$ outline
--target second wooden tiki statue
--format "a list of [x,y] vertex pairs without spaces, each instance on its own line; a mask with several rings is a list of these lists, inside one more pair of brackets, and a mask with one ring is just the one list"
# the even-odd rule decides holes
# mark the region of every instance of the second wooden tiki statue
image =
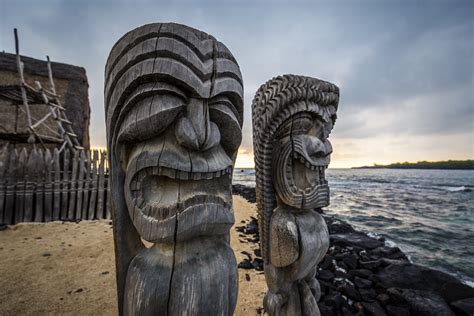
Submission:
[[119,309],[121,315],[232,315],[236,303],[238,288],[237,266],[234,254],[229,244],[229,231],[234,222],[231,191],[232,169],[242,137],[241,129],[243,117],[243,83],[238,64],[229,50],[212,36],[187,26],[170,23],[156,23],[142,26],[127,33],[112,48],[105,68],[105,103],[114,231]]
[[264,263],[265,276],[268,288],[264,301],[265,310],[271,315],[284,315],[291,316],[320,314],[317,304],[321,294],[319,284],[316,279],[317,265],[328,250],[329,236],[326,224],[319,212],[321,208],[329,204],[329,188],[325,176],[325,170],[329,164],[332,148],[328,138],[336,118],[339,96],[339,88],[328,82],[304,76],[284,75],[275,78],[262,85],[257,92],[252,104],[253,136],[256,171],[256,189],[259,218],[260,240]]

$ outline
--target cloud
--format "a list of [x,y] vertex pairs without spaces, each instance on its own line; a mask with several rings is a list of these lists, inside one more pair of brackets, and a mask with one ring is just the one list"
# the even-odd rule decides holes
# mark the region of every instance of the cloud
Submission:
[[[342,89],[337,123],[331,138],[335,144],[382,145],[378,139],[395,140],[402,138],[419,139],[420,143],[408,142],[403,146],[389,148],[403,151],[407,156],[422,146],[427,158],[438,155],[457,157],[472,153],[472,141],[474,114],[474,47],[473,4],[469,1],[376,2],[372,1],[294,2],[243,1],[239,2],[174,1],[170,3],[151,1],[63,1],[3,0],[0,4],[0,48],[13,52],[12,27],[19,27],[22,53],[42,59],[47,53],[55,60],[84,66],[88,73],[92,114],[90,134],[94,146],[105,146],[105,128],[103,108],[103,74],[106,58],[115,41],[126,32],[144,23],[170,21],[187,24],[210,33],[227,45],[239,62],[244,77],[245,103],[242,149],[252,153],[252,130],[250,105],[254,94],[260,85],[277,75],[286,73],[303,74],[334,82]],[[444,135],[457,135],[459,142],[468,146],[447,147],[436,146],[436,139]],[[358,155],[350,147],[338,146],[334,159],[357,160]],[[370,158],[376,161],[385,159],[381,152],[373,151]]]

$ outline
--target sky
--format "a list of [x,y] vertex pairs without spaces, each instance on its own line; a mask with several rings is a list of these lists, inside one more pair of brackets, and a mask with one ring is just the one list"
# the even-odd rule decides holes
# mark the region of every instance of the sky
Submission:
[[341,93],[337,121],[330,137],[334,150],[330,167],[338,168],[406,161],[414,162],[423,160],[474,159],[474,1],[355,1],[142,1],[120,1],[0,0],[0,51],[14,52],[13,27],[19,28],[21,54],[41,59],[48,55],[55,61],[82,66],[87,70],[91,111],[90,137],[92,147],[105,147],[106,142],[103,98],[104,70],[106,59],[114,43],[126,32],[141,25],[154,22],[175,22],[185,24],[211,34],[228,47],[239,63],[244,80],[245,102],[243,136],[236,167],[253,167],[251,102],[258,87],[274,76],[290,73],[314,77],[337,84]]

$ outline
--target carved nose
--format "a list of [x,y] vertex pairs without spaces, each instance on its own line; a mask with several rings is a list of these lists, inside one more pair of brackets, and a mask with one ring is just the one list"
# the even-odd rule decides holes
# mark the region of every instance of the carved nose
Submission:
[[180,145],[192,150],[197,150],[204,151],[217,145],[220,141],[220,133],[216,124],[210,121],[209,112],[206,100],[200,99],[192,98],[187,105],[185,115],[179,119],[176,126],[175,133],[177,140]]
[[332,152],[332,146],[329,140],[321,141],[319,138],[312,136],[310,137],[309,138],[309,143],[307,149],[309,155],[315,157],[325,157],[331,154]]

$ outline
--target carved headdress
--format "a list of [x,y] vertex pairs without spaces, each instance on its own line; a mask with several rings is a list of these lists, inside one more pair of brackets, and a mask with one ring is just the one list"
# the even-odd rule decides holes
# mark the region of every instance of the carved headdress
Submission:
[[[136,117],[136,112],[149,110],[150,104],[154,96],[169,92],[179,95],[185,93],[193,97],[207,99],[224,95],[232,102],[232,106],[227,108],[220,106],[213,107],[218,111],[223,112],[237,122],[241,128],[243,120],[243,82],[238,63],[226,46],[209,34],[184,25],[173,23],[155,23],[142,26],[127,33],[119,39],[110,52],[105,69],[105,106],[109,148],[114,148],[119,137],[121,126],[127,124],[132,124],[131,117]],[[149,112],[150,116],[158,113],[160,121],[168,121],[173,119],[180,110],[177,105],[173,107]],[[150,128],[148,124],[143,125],[132,120],[135,125],[133,134],[140,134],[141,138],[149,136],[149,132],[156,133],[157,127]],[[133,136],[128,133],[122,137],[133,140]],[[237,137],[239,145],[241,139]]]
[[339,90],[337,86],[328,82],[309,77],[292,75],[283,75],[271,79],[259,88],[252,103],[253,131],[253,138],[256,174],[256,189],[260,236],[260,243],[265,262],[269,261],[269,253],[268,241],[270,220],[272,213],[277,205],[272,169],[272,162],[274,151],[274,142],[277,135],[289,119],[298,114],[305,113],[315,117],[324,122],[330,123],[331,128],[336,119],[336,114],[339,98]]

